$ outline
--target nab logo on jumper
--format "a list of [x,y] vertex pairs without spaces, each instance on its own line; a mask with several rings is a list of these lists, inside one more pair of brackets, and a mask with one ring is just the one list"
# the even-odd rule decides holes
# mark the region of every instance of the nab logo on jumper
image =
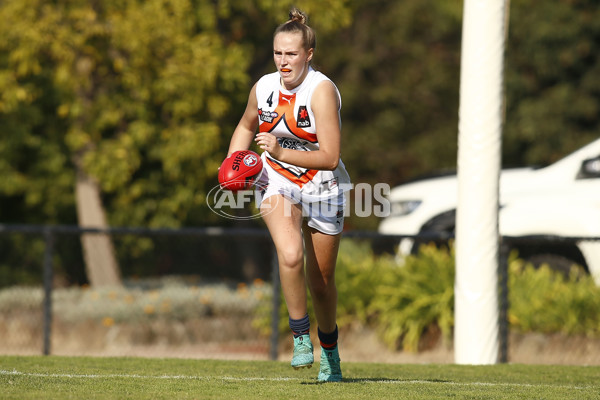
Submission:
[[262,108],[258,110],[259,120],[269,123],[272,123],[278,116],[277,112],[273,111],[264,110],[263,112]]
[[306,106],[299,106],[297,117],[297,127],[303,128],[310,127],[311,125],[309,114],[307,110]]

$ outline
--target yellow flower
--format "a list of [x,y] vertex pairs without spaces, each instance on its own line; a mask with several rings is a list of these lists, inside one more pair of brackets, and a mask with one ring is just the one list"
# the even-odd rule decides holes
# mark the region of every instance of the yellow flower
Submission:
[[145,305],[143,310],[145,314],[154,314],[155,312],[155,306],[151,304],[146,304],[148,305]]
[[113,318],[111,317],[104,317],[102,320],[102,325],[106,327],[110,327],[113,326],[115,322]]

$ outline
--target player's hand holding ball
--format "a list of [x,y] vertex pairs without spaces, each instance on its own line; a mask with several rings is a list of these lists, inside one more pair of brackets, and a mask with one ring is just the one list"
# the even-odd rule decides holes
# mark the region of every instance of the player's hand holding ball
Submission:
[[263,167],[263,162],[258,154],[250,150],[242,150],[234,152],[224,160],[219,169],[218,178],[221,188],[232,191],[237,191],[249,189],[253,186],[260,177]]
[[256,135],[255,140],[259,147],[263,150],[267,151],[271,157],[276,158],[274,159],[279,159],[279,154],[282,149],[278,142],[276,137],[273,134],[265,132],[261,132]]

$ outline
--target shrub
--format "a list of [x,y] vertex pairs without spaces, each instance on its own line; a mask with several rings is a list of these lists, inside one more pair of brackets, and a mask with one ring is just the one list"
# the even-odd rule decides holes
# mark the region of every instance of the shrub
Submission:
[[[417,351],[424,332],[438,329],[445,341],[451,339],[454,321],[454,250],[440,249],[432,245],[422,246],[418,254],[405,258],[401,266],[389,255],[374,255],[368,242],[343,239],[340,245],[336,275],[338,294],[338,322],[340,331],[356,325],[368,326],[376,330],[384,342],[392,348]],[[222,284],[192,283],[179,279],[162,278],[157,282],[139,282],[130,286],[96,289],[75,287],[54,290],[53,303],[55,317],[66,322],[75,322],[90,319],[111,323],[149,321],[157,319],[186,320],[207,316],[254,316],[253,326],[261,333],[267,335],[271,333],[272,305],[272,286],[262,281],[234,286]],[[513,256],[509,263],[509,303],[508,317],[511,329],[526,332],[557,333],[600,337],[600,289],[589,276],[578,276],[575,270],[568,279],[545,266],[536,269]],[[11,287],[0,289],[0,314],[5,316],[40,312],[43,299],[43,288]],[[280,302],[278,329],[284,335],[289,332],[287,310],[283,297]],[[316,327],[309,295],[310,322]]]
[[509,308],[508,317],[510,324],[513,328],[522,332],[561,333],[569,335],[575,335],[600,336],[600,289],[590,276],[581,276],[574,270],[569,277],[565,278],[561,273],[555,271],[544,265],[537,269],[519,259],[513,259],[509,265]]
[[[354,324],[368,324],[369,314],[368,308],[385,277],[384,269],[398,269],[392,257],[388,256],[375,257],[372,252],[369,243],[343,239],[340,244],[336,270],[336,284],[338,292],[338,325],[340,329],[345,329]],[[255,313],[256,317],[253,326],[265,335],[269,335],[271,331],[271,322],[272,314],[271,310],[272,298],[272,293],[265,302],[261,303]],[[289,333],[288,312],[283,295],[281,295],[280,304],[278,330],[283,335]],[[308,308],[312,326],[317,327],[310,295],[307,290]]]
[[338,292],[338,324],[342,327],[347,327],[354,324],[369,324],[373,319],[373,311],[369,309],[374,299],[378,297],[378,292],[385,286],[390,272],[398,270],[398,266],[393,257],[389,255],[374,256],[369,243],[349,240],[341,240],[336,270],[336,284]]
[[[453,324],[453,298],[454,254],[444,250],[439,250],[433,245],[422,247],[419,255],[407,257],[401,267],[391,255],[375,256],[368,242],[342,239],[336,269],[336,281],[338,292],[338,325],[341,331],[353,325],[360,324],[374,327],[388,345],[393,348],[402,347],[407,350],[417,350],[420,338],[424,331],[434,325],[439,327],[444,338],[450,338]],[[264,334],[269,334],[271,330],[270,300],[262,303],[257,311],[254,326]],[[282,297],[279,313],[279,332],[285,335],[289,332],[287,308]],[[311,324],[316,325],[309,294],[309,313]]]
[[[73,323],[90,320],[97,321],[111,320],[115,323],[128,322],[141,322],[159,319],[167,319],[183,321],[209,316],[250,316],[271,290],[270,286],[259,280],[250,285],[240,284],[234,287],[224,284],[205,284],[191,285],[180,279],[165,278],[155,287],[143,288],[143,281],[134,286],[106,287],[95,289],[87,287],[75,287],[54,289],[52,299],[54,317],[58,320]],[[44,293],[42,288],[11,287],[0,290],[0,313],[5,314],[11,313],[15,315],[35,311],[41,311]]]
[[[375,256],[368,243],[345,239],[341,242],[336,275],[338,294],[338,323],[341,330],[356,324],[368,325],[376,329],[383,341],[393,349],[401,348],[408,351],[417,351],[423,334],[431,329],[439,329],[445,342],[451,340],[454,324],[454,289],[455,261],[453,247],[449,250],[431,245],[422,246],[418,254],[407,257],[401,266],[389,255]],[[600,336],[600,289],[589,276],[581,277],[575,272],[567,279],[547,267],[536,269],[513,257],[509,264],[509,298],[510,306],[508,314],[510,328],[521,332],[563,333],[569,335],[583,334],[589,336]],[[270,303],[263,303],[262,321],[257,321],[263,332],[270,332]],[[281,299],[279,332],[288,333],[287,308]],[[309,295],[309,310],[312,309]]]
[[374,323],[384,342],[394,348],[402,348],[409,351],[417,351],[421,336],[429,328],[436,325],[440,330],[444,339],[449,340],[452,336],[454,301],[454,255],[452,251],[441,250],[432,245],[421,246],[419,254],[406,257],[403,265],[392,268],[385,268],[382,272],[382,280],[369,307],[369,312],[373,314]]

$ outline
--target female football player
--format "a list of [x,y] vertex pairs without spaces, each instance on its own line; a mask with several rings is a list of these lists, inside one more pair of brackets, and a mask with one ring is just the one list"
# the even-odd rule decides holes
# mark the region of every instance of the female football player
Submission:
[[341,98],[338,89],[331,80],[311,67],[316,45],[315,33],[306,23],[306,15],[294,7],[289,14],[289,20],[276,28],[273,39],[273,56],[277,71],[263,76],[251,89],[246,109],[232,136],[228,153],[248,149],[254,139],[262,151],[264,169],[257,186],[261,193],[260,212],[276,247],[282,288],[289,314],[289,324],[293,334],[294,350],[291,364],[295,369],[313,366],[313,346],[311,342],[306,287],[311,291],[321,351],[319,381],[340,381],[342,377],[338,347],[338,331],[336,322],[337,296],[335,281],[335,267],[344,218],[344,192],[350,188],[350,179],[340,158],[341,124],[340,116]]

